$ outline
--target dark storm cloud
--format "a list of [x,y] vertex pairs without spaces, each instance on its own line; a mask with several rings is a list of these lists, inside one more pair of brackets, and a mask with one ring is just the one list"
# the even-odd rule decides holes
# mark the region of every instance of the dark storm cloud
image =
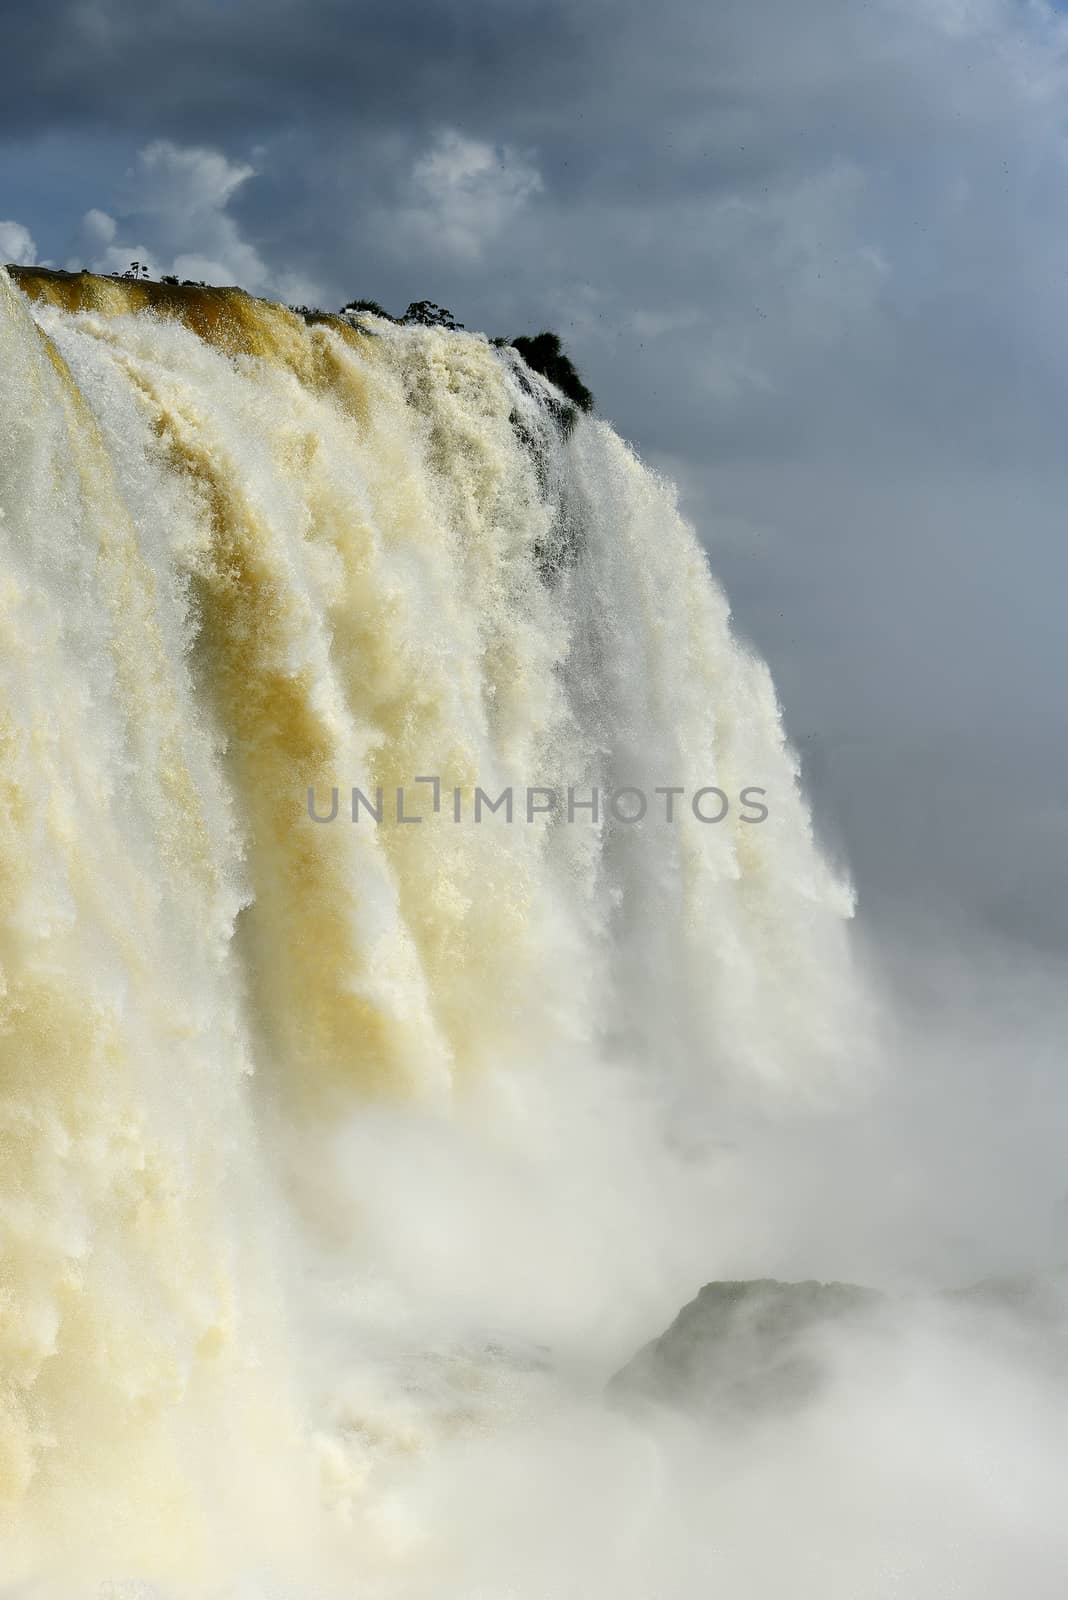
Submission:
[[259,134],[285,124],[408,122],[477,111],[491,118],[527,84],[527,99],[550,101],[561,80],[580,78],[595,39],[571,25],[572,8],[496,0],[480,4],[351,5],[339,0],[197,1],[151,8],[120,0],[68,1],[18,9],[7,26],[8,59],[18,65],[0,111],[0,123],[24,133],[38,127],[101,125],[204,139]]
[[[516,0],[400,5],[183,0],[163,8],[88,1],[19,8],[6,19],[0,123],[0,214],[31,231],[43,256],[115,267],[132,255],[327,305],[364,293],[396,308],[428,294],[491,334],[559,327],[608,416],[673,475],[734,601],[739,625],[770,659],[794,733],[811,767],[828,832],[839,828],[867,903],[944,894],[1019,936],[1067,942],[1068,788],[1063,635],[1067,285],[1066,21],[1041,0],[745,0],[540,4]],[[984,750],[1000,783],[978,782]]]

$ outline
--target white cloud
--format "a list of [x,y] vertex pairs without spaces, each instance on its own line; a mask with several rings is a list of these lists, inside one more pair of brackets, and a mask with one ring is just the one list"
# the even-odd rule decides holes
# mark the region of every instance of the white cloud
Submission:
[[92,209],[85,214],[82,223],[82,234],[87,243],[93,243],[103,248],[109,246],[115,239],[117,225],[114,218],[100,210]]
[[541,174],[530,158],[508,145],[494,145],[467,137],[454,128],[440,131],[428,150],[413,164],[401,204],[382,219],[398,247],[431,250],[462,263],[477,263],[487,246],[518,218],[531,198],[544,188]]
[[242,185],[255,174],[253,168],[245,164],[232,162],[219,152],[200,147],[182,147],[165,140],[157,140],[140,150],[137,168],[129,181],[136,210],[170,219],[178,215],[213,223]]
[[[255,294],[285,293],[290,285],[275,279],[256,247],[245,238],[238,223],[227,209],[244,184],[256,174],[250,165],[229,160],[222,152],[202,147],[185,147],[160,139],[141,149],[134,169],[128,173],[113,214],[94,207],[82,219],[75,252],[67,263],[72,269],[85,265],[100,273],[125,271],[135,259],[155,278],[165,274],[215,284],[236,284]],[[305,298],[316,299],[315,285],[304,282]]]
[[[160,265],[153,252],[145,244],[126,240],[108,246],[91,254],[87,252],[70,258],[67,264],[70,271],[87,265],[92,271],[102,274],[114,272],[125,272],[135,262],[144,267],[149,277],[157,278],[172,268]],[[117,226],[112,218],[108,218],[116,230]]]
[[28,229],[21,224],[13,221],[0,221],[0,263],[19,265],[32,265],[36,263],[37,256],[36,245]]

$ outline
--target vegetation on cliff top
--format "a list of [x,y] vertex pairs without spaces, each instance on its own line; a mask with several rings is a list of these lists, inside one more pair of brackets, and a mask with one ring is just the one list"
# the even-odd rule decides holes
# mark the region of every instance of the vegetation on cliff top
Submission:
[[[575,421],[574,407],[583,412],[592,411],[594,398],[570,358],[563,350],[560,336],[548,329],[534,335],[520,335],[510,340],[496,338],[491,341],[498,349],[510,346],[516,350],[529,368],[547,378],[571,403],[569,407],[561,409],[561,422],[568,432]],[[430,301],[411,302],[402,317],[395,317],[376,301],[359,297],[341,307],[341,314],[372,314],[402,325],[415,325],[460,330],[465,326],[456,320],[450,310]],[[309,321],[321,320],[329,314],[301,305],[289,307]]]
[[[574,426],[576,411],[589,412],[593,407],[593,396],[562,346],[560,336],[548,329],[533,335],[520,335],[510,340],[496,338],[491,341],[498,348],[511,347],[519,353],[527,367],[548,379],[566,397],[569,405],[557,406],[559,423],[566,433]],[[365,298],[356,298],[346,303],[337,313],[302,304],[293,304],[288,308],[311,325],[328,322],[337,314],[357,317],[362,313],[383,318],[401,325],[445,328],[451,331],[459,331],[464,327],[448,309],[428,300],[411,302],[401,317],[393,316],[379,302]],[[107,274],[112,278],[143,283],[151,281],[148,266],[135,259],[125,271]],[[191,280],[180,280],[172,275],[164,275],[159,282],[170,287],[207,288],[206,284]],[[87,268],[78,273],[61,273],[62,277],[86,275]]]
[[570,358],[564,353],[559,335],[550,331],[544,331],[534,336],[518,336],[512,340],[512,344],[530,368],[545,376],[583,412],[592,411],[594,396],[582,380]]

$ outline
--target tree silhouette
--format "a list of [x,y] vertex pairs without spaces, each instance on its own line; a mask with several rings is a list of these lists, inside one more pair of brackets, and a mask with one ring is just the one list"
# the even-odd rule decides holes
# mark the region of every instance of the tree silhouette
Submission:
[[455,331],[462,329],[464,325],[456,321],[450,311],[430,301],[411,302],[401,321],[409,325],[436,326]]

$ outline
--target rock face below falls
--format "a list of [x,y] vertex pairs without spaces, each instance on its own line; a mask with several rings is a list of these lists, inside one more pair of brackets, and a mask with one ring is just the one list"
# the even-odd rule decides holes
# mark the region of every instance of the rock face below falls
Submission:
[[818,1387],[823,1369],[820,1334],[837,1325],[872,1319],[885,1302],[878,1292],[847,1284],[756,1280],[709,1283],[680,1313],[665,1333],[642,1349],[612,1381],[611,1389],[621,1395],[639,1395],[665,1403],[720,1410],[777,1408],[804,1399]]
[[919,1329],[951,1331],[981,1349],[1025,1346],[1034,1360],[1063,1379],[1068,1377],[1067,1299],[1065,1274],[986,1280],[969,1287],[926,1297],[896,1297],[850,1283],[808,1281],[788,1283],[770,1279],[708,1283],[662,1335],[641,1349],[611,1381],[609,1391],[618,1398],[647,1400],[699,1414],[769,1415],[803,1404],[824,1389],[836,1370],[836,1352],[860,1339],[885,1349],[891,1342],[904,1349]]

